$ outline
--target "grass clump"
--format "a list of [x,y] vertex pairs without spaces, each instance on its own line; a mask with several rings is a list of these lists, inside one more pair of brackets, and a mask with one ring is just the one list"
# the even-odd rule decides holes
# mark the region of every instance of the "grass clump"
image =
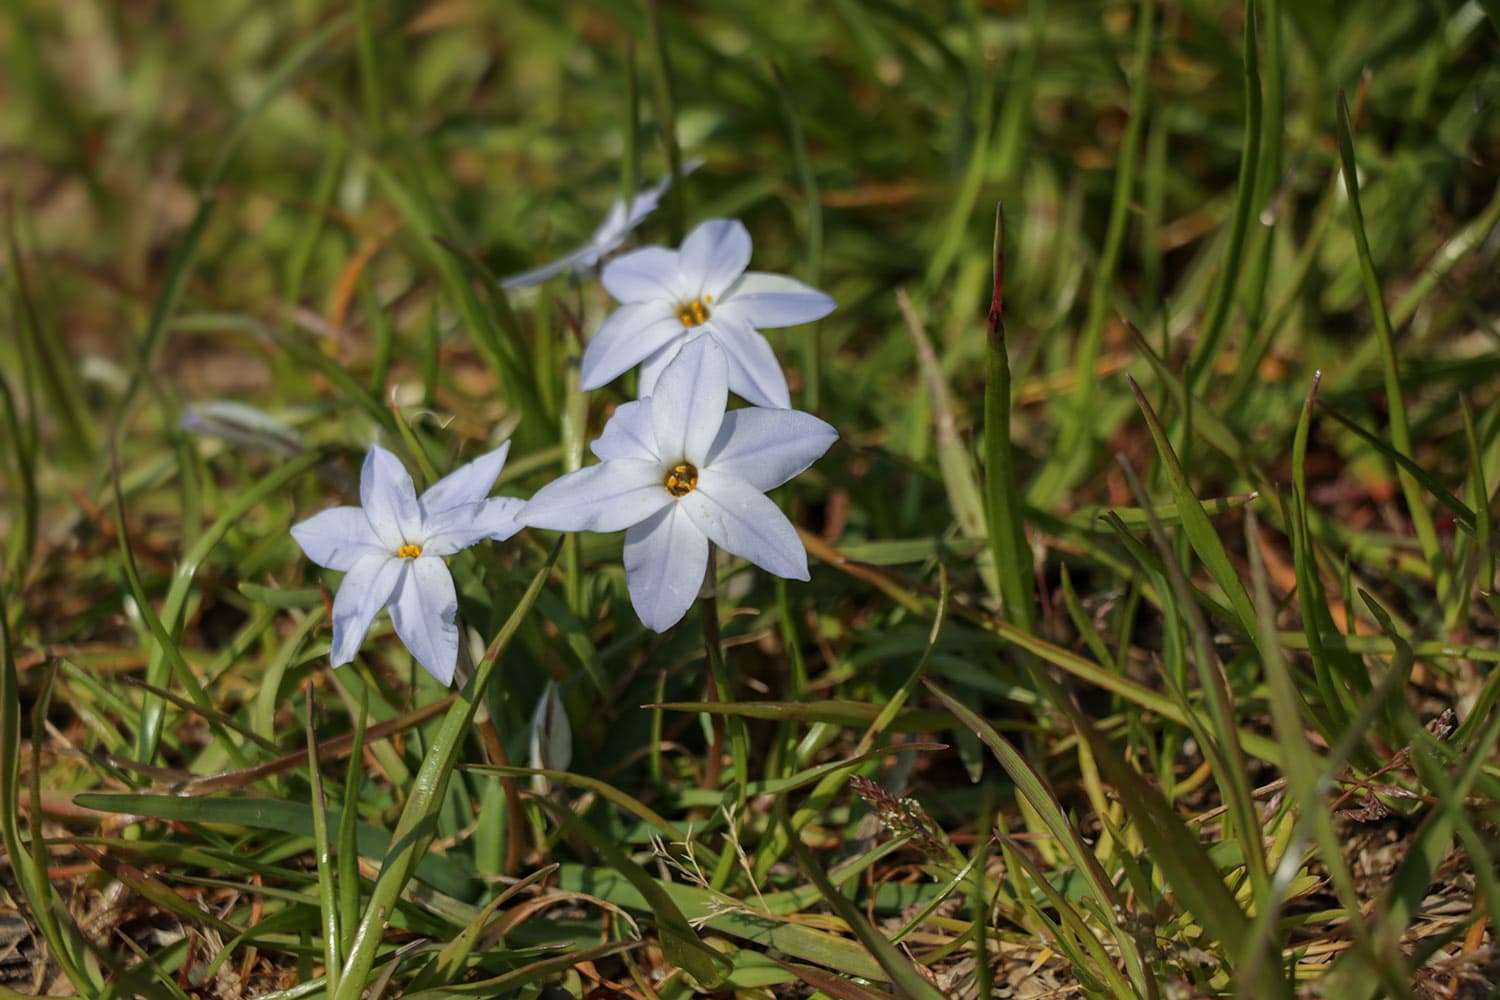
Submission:
[[[200,997],[738,996],[1486,996],[1497,979],[1495,484],[1499,480],[1497,19],[1492,5],[1082,4],[562,4],[222,4],[180,7],[15,1],[0,14],[0,143],[7,181],[0,305],[0,834],[0,995]],[[633,614],[618,535],[525,533],[455,554],[459,680],[449,692],[418,667],[381,616],[352,664],[328,668],[334,576],[302,559],[288,527],[357,493],[360,456],[378,440],[425,486],[509,439],[499,493],[523,498],[580,466],[631,388],[579,389],[578,359],[614,303],[590,273],[511,291],[498,282],[585,243],[616,196],[672,179],[632,242],[674,246],[704,218],[739,217],[754,237],[756,267],[795,276],[838,300],[827,320],[769,334],[796,406],[829,422],[841,440],[776,498],[809,553],[811,582],[779,580],[726,553],[682,623],[656,634]]]

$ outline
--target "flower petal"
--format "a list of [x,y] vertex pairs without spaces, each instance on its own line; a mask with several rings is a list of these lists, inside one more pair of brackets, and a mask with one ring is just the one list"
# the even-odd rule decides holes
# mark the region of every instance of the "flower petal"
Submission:
[[680,293],[678,272],[679,256],[677,252],[663,247],[649,246],[637,249],[615,258],[606,265],[601,274],[601,281],[608,292],[621,303],[636,304],[655,300],[675,304]]
[[407,541],[415,539],[420,533],[420,510],[411,477],[395,455],[381,446],[372,444],[363,465],[360,482],[361,503],[374,533],[391,554]]
[[646,519],[668,504],[672,498],[664,488],[660,463],[640,460],[616,459],[585,468],[560,477],[539,490],[519,513],[518,520],[525,525],[556,530],[607,532],[621,530]]
[[451,507],[460,507],[482,501],[495,487],[495,480],[505,466],[505,457],[510,451],[510,442],[508,441],[494,450],[458,467],[430,486],[422,496],[422,512],[430,520],[434,515]]
[[[576,273],[587,270],[611,247],[603,248],[591,241],[547,263],[536,268],[503,277],[499,282],[500,288],[508,290],[539,285],[565,271]],[[614,245],[618,246],[624,234]]]
[[648,397],[653,393],[659,377],[675,358],[680,349],[694,336],[690,335],[669,343],[642,362],[638,371],[637,390],[639,396],[643,398]]
[[716,469],[701,469],[696,489],[682,497],[678,504],[707,537],[726,551],[745,558],[773,574],[792,579],[809,580],[805,550],[792,524],[775,504],[749,483],[734,474]]
[[731,390],[755,406],[785,408],[790,407],[790,398],[785,376],[767,339],[761,334],[742,322],[731,320],[722,321],[717,314],[709,323],[711,334],[724,350],[729,365],[728,384]]
[[622,244],[632,225],[628,216],[624,201],[617,197],[613,201],[604,219],[590,237],[590,246],[599,250],[601,256]]
[[594,389],[606,384],[657,351],[684,335],[685,331],[672,306],[665,299],[621,306],[608,316],[586,347],[580,366],[580,386],[584,389]]
[[726,315],[731,315],[756,328],[774,328],[798,325],[822,318],[834,310],[837,304],[831,296],[792,278],[763,272],[748,272],[725,293],[718,310]]
[[701,589],[708,563],[708,541],[678,504],[674,503],[626,531],[623,558],[631,602],[643,624],[657,632],[663,632],[680,621]]
[[[661,198],[672,185],[672,175],[669,171],[654,185],[640,190],[632,201],[624,223],[625,232],[632,230],[658,206]],[[704,164],[700,158],[681,162],[680,175],[685,178]]]
[[309,560],[321,566],[338,571],[348,571],[361,556],[371,553],[389,554],[373,531],[363,511],[359,507],[342,506],[325,510],[295,525],[289,530]]
[[451,684],[456,665],[459,638],[456,620],[457,606],[455,586],[448,568],[439,558],[422,556],[409,561],[409,570],[397,588],[389,610],[396,632],[416,660],[444,686]]
[[724,352],[711,337],[696,337],[682,348],[657,381],[651,396],[649,412],[658,455],[669,464],[685,459],[697,465],[702,462],[723,421],[728,393],[728,370]]
[[805,469],[826,452],[839,435],[834,428],[818,418],[798,410],[757,408],[734,410],[727,414],[703,465],[717,471],[729,472],[743,479],[757,490],[766,491],[782,484]]
[[485,539],[504,540],[515,534],[522,526],[516,518],[525,503],[517,498],[495,497],[443,511],[429,518],[426,525],[427,535],[421,544],[423,555],[440,556],[450,555]]
[[617,407],[605,425],[599,438],[592,442],[590,451],[601,460],[631,459],[658,461],[660,457],[656,452],[655,440],[651,429],[650,402],[646,400],[627,402]]
[[[532,714],[529,735],[529,766],[536,769],[567,770],[572,760],[573,741],[571,727],[561,695],[559,685],[549,678],[543,694]],[[534,785],[547,782],[540,776],[534,776]]]
[[711,219],[697,225],[686,237],[679,252],[678,267],[682,277],[682,291],[689,297],[711,296],[721,298],[744,272],[751,257],[751,239],[744,225],[737,220]]
[[400,582],[407,562],[382,551],[375,551],[361,557],[354,563],[341,581],[334,599],[332,616],[333,632],[331,663],[335,667],[351,661],[359,649],[376,615],[387,603]]

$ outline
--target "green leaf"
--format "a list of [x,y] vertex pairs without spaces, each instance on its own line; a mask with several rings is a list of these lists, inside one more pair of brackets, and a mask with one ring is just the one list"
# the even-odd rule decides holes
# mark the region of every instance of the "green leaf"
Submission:
[[[1011,440],[1011,376],[1003,313],[1004,285],[1004,207],[997,205],[994,241],[992,296],[988,319],[988,373],[984,401],[984,503],[990,554],[999,583],[1006,616],[1022,628],[1032,628],[1036,599],[1034,560],[1026,539],[1023,508]],[[1149,1],[1142,17],[1149,18]],[[1132,118],[1131,129],[1137,129],[1137,122]]]
[[1239,624],[1246,634],[1255,635],[1255,617],[1253,605],[1223,543],[1189,484],[1186,473],[1153,409],[1136,382],[1126,376],[1145,419],[1168,480],[1182,520],[1182,528],[1194,550],[1215,582],[1225,594],[1236,615]]

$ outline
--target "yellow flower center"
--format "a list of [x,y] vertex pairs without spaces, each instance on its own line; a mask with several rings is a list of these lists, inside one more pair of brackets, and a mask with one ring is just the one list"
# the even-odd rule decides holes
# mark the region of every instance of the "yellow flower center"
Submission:
[[412,559],[422,555],[422,546],[412,543],[405,543],[397,551],[396,556],[407,559]]
[[684,327],[688,329],[704,324],[711,314],[706,304],[713,302],[713,295],[705,295],[700,298],[679,306],[677,313],[677,317]]
[[691,492],[698,486],[698,469],[690,463],[682,462],[672,467],[667,473],[663,482],[664,487],[668,493],[674,497],[681,497]]

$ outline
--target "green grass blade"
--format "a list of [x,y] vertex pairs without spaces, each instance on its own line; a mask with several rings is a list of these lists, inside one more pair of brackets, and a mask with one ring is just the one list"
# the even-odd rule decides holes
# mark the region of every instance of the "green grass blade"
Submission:
[[[160,613],[164,637],[157,637],[146,672],[147,680],[156,687],[167,687],[168,673],[173,669],[175,647],[190,589],[199,567],[231,529],[239,525],[248,513],[313,466],[321,457],[315,452],[307,452],[281,465],[236,497],[235,501],[198,539],[177,565]],[[152,762],[158,751],[165,708],[163,700],[149,694],[143,700],[137,729],[136,758],[143,762]],[[122,524],[121,539],[125,538]]]
[[[520,337],[520,330],[496,281],[475,257],[448,238],[442,217],[425,188],[421,175],[410,179],[386,163],[372,162],[372,169],[414,236],[429,268],[435,273],[450,303],[458,312],[464,327],[504,389],[504,398],[515,413],[545,413],[525,360],[527,349]],[[477,271],[493,311],[484,309],[459,264]],[[540,442],[541,429],[536,422],[522,422],[517,435],[531,446]],[[412,163],[407,164],[413,172],[419,169]]]
[[[20,797],[21,713],[20,688],[7,615],[0,612],[0,836],[20,891],[44,937],[51,957],[80,995],[89,995],[102,985],[86,972],[87,964],[82,962],[84,939],[54,896],[48,876],[45,854],[34,849],[42,843],[38,764],[40,740],[32,739],[34,758],[31,771],[29,844],[23,841],[20,829]],[[0,608],[10,607],[0,584]]]
[[1130,78],[1131,93],[1129,115],[1119,151],[1107,226],[1096,272],[1092,280],[1088,312],[1073,361],[1074,391],[1067,409],[1054,459],[1044,468],[1031,492],[1031,499],[1040,506],[1048,506],[1083,474],[1092,457],[1094,437],[1103,429],[1096,426],[1098,416],[1093,400],[1098,383],[1094,373],[1099,358],[1105,324],[1115,292],[1115,279],[1130,220],[1130,209],[1135,193],[1141,135],[1147,119],[1150,101],[1152,41],[1155,28],[1155,0],[1142,0],[1136,16],[1136,39]]
[[1452,513],[1458,526],[1471,534],[1476,531],[1475,512],[1434,477],[1414,461],[1410,454],[1402,451],[1324,401],[1319,400],[1318,404],[1323,411],[1364,441],[1395,465],[1399,475],[1404,475],[1428,491],[1440,503]]
[[[248,759],[239,744],[229,735],[232,727],[224,725],[224,717],[214,708],[202,685],[185,659],[175,639],[170,635],[152,606],[137,569],[133,550],[124,516],[124,501],[119,486],[119,471],[116,464],[113,482],[115,489],[115,527],[128,586],[139,612],[155,642],[155,649],[160,652],[171,673],[188,692],[199,713],[215,730],[227,751],[241,768],[248,766]],[[165,711],[165,705],[171,701],[159,688],[148,681],[140,685],[146,696]]]
[[[1342,172],[1357,255],[1380,353],[1390,427],[1391,443],[1398,454],[1414,455],[1410,426],[1395,348],[1393,331],[1370,249],[1360,202],[1360,189],[1353,145],[1352,129],[1347,102],[1341,90],[1338,105],[1338,139]],[[1434,577],[1439,605],[1447,605],[1451,574],[1431,515],[1418,488],[1418,480],[1403,466],[1398,465],[1397,475],[1413,527]]]
[[306,711],[306,737],[311,788],[311,810],[313,818],[318,895],[322,920],[326,976],[330,992],[336,990],[339,971],[342,965],[341,954],[340,912],[334,865],[334,854],[331,841],[321,772],[317,758],[317,743],[315,727],[315,697],[313,684],[310,679],[305,688]]
[[[936,353],[922,321],[904,288],[897,288],[896,299],[915,348],[918,365],[926,389],[937,446],[939,465],[948,500],[962,536],[969,539],[986,538],[985,499],[971,453],[959,434],[954,401]],[[979,569],[992,599],[1002,598],[996,565],[981,564]]]
[[1315,374],[1295,432],[1292,455],[1293,495],[1291,537],[1301,617],[1321,701],[1316,718],[1326,738],[1343,729],[1354,710],[1346,685],[1353,684],[1355,690],[1369,690],[1363,664],[1352,654],[1325,646],[1322,637],[1336,631],[1319,570],[1308,515],[1310,504],[1306,471],[1306,453],[1313,409],[1321,376],[1320,372]]
[[[27,576],[36,548],[40,510],[36,476],[37,468],[37,447],[32,432],[35,426],[23,427],[10,387],[4,379],[0,379],[0,431],[12,445],[4,451],[13,463],[14,483],[19,484],[20,517],[12,521],[13,527],[6,537],[2,577],[6,577],[19,585]],[[4,608],[0,614],[9,614],[9,608]]]
[[346,26],[346,17],[332,19],[284,58],[267,76],[257,96],[239,115],[228,133],[218,144],[219,152],[199,187],[200,194],[196,211],[183,235],[174,247],[166,268],[166,276],[156,297],[138,351],[136,368],[109,424],[117,442],[127,429],[130,410],[152,367],[170,320],[193,272],[199,245],[218,204],[217,189],[251,126],[268,105],[307,70]]
[[608,801],[627,814],[654,828],[664,835],[679,840],[686,839],[687,832],[634,797],[606,782],[591,776],[572,772],[515,766],[471,765],[465,769],[475,773],[529,778],[535,776],[546,777],[549,781],[591,791]]
[[411,982],[409,989],[415,991],[434,985],[460,982],[464,972],[465,964],[478,946],[482,935],[491,928],[492,919],[499,908],[520,893],[550,877],[557,871],[557,864],[542,867],[509,885],[485,904],[452,940],[445,945],[427,968]]
[[[806,255],[804,273],[807,280],[816,287],[822,272],[823,244],[823,209],[818,183],[808,154],[807,145],[797,108],[779,65],[773,61],[770,66],[779,97],[781,111],[786,123],[798,179],[805,202]],[[823,340],[821,323],[815,323],[802,339],[803,379],[804,387],[803,410],[816,414],[822,410]]]
[[700,985],[710,989],[721,983],[728,970],[726,959],[705,942],[668,892],[606,835],[573,814],[567,806],[548,800],[541,802],[564,829],[583,838],[608,864],[609,868],[624,878],[646,902],[656,920],[663,952],[669,961],[688,972]]
[[640,942],[627,941],[609,943],[536,961],[501,975],[481,980],[404,994],[406,1000],[444,1000],[457,997],[472,997],[489,998],[508,995],[513,991],[547,979],[555,974],[583,963],[590,963],[638,947]]
[[[363,756],[368,715],[368,689],[362,688],[346,775],[342,811],[337,831],[336,866],[335,880],[337,885],[340,940],[340,956],[348,951],[358,922],[361,885],[357,839],[358,825],[358,810],[364,774]],[[309,761],[315,767],[317,758],[310,756]]]
[[677,113],[673,72],[658,0],[643,0],[648,47],[650,51],[658,131],[666,153],[672,182],[666,194],[667,218],[670,244],[680,244],[686,229],[685,194],[683,188],[682,156],[677,131]]
[[1482,595],[1494,595],[1496,585],[1496,555],[1490,497],[1483,466],[1483,456],[1479,446],[1471,407],[1467,399],[1462,399],[1466,448],[1468,455],[1468,490],[1470,502],[1476,512],[1473,551],[1476,558],[1477,587]]
[[1152,857],[1180,899],[1182,907],[1196,919],[1211,937],[1227,946],[1232,954],[1240,956],[1249,940],[1250,921],[1226,888],[1223,878],[1196,837],[1161,794],[1115,753],[1090,721],[1080,717],[1074,720],[1081,735],[1091,744],[1095,758],[1123,801],[1129,802],[1129,812]]
[[1024,518],[1011,437],[1011,377],[1004,321],[1004,207],[997,204],[994,240],[994,259],[991,303],[988,316],[988,373],[984,402],[984,500],[988,542],[1007,617],[1022,629],[1032,629],[1035,616],[1036,591],[1033,561],[1025,532]]
[[63,340],[54,330],[43,328],[43,319],[32,292],[28,266],[22,255],[16,229],[16,221],[13,212],[8,214],[6,232],[9,265],[18,314],[15,318],[23,362],[27,368],[33,369],[41,391],[41,398],[36,401],[60,426],[62,445],[66,451],[81,457],[92,457],[97,451],[98,431],[85,403],[72,360],[67,356]]
[[[1051,789],[1025,758],[986,721],[971,709],[929,681],[927,687],[960,723],[974,732],[995,757],[1029,807],[1045,826],[1073,868],[1085,881],[1091,897],[1102,913],[1118,913],[1124,903],[1092,851],[1083,843],[1071,820]],[[1140,959],[1133,941],[1123,928],[1110,920],[1115,943],[1131,964],[1139,967]]]
[[945,1000],[944,995],[924,977],[898,949],[867,921],[858,908],[835,889],[814,857],[794,831],[788,830],[791,850],[803,874],[818,887],[825,901],[848,926],[864,947],[880,964],[889,980],[907,1000]]
[[1097,975],[1101,981],[1098,987],[1116,998],[1137,995],[1117,968],[1115,959],[1106,952],[1097,935],[1089,926],[1081,909],[1055,888],[1041,868],[1031,860],[1015,841],[1008,837],[1004,839],[1007,862],[1015,864],[1041,896],[1049,910],[1056,914],[1054,933],[1060,947],[1071,954],[1075,971],[1087,970],[1090,976]]
[[1222,541],[1203,509],[1201,501],[1192,493],[1186,473],[1153,409],[1134,379],[1128,380],[1144,416],[1182,519],[1182,528],[1194,550],[1215,582],[1225,594],[1238,619],[1237,624],[1246,632],[1253,635],[1255,616],[1250,598],[1231,561]]
[[1223,263],[1220,268],[1202,334],[1194,352],[1186,382],[1194,393],[1201,391],[1213,369],[1229,324],[1230,314],[1241,273],[1240,263],[1245,247],[1249,223],[1254,207],[1260,156],[1263,99],[1259,68],[1259,57],[1256,25],[1257,7],[1255,0],[1245,0],[1243,47],[1245,75],[1244,92],[1246,113],[1235,199]]
[[939,288],[960,254],[988,168],[992,134],[995,124],[994,101],[994,64],[985,60],[976,72],[964,74],[971,80],[978,99],[972,102],[974,118],[971,143],[965,168],[953,195],[947,217],[940,230],[940,237],[928,261],[923,284],[924,290],[930,291]]
[[[1159,523],[1152,521],[1150,530],[1162,559],[1162,564],[1192,639],[1195,653],[1193,661],[1208,709],[1209,726],[1205,728],[1204,752],[1214,770],[1217,784],[1238,838],[1250,878],[1252,897],[1260,908],[1267,905],[1268,884],[1260,818],[1253,801],[1244,753],[1239,741],[1234,696],[1222,666],[1210,645],[1208,625],[1200,613],[1193,589],[1175,557],[1170,542]],[[1126,460],[1120,463],[1128,482],[1145,507],[1144,487]],[[1185,520],[1184,531],[1192,530]]]

